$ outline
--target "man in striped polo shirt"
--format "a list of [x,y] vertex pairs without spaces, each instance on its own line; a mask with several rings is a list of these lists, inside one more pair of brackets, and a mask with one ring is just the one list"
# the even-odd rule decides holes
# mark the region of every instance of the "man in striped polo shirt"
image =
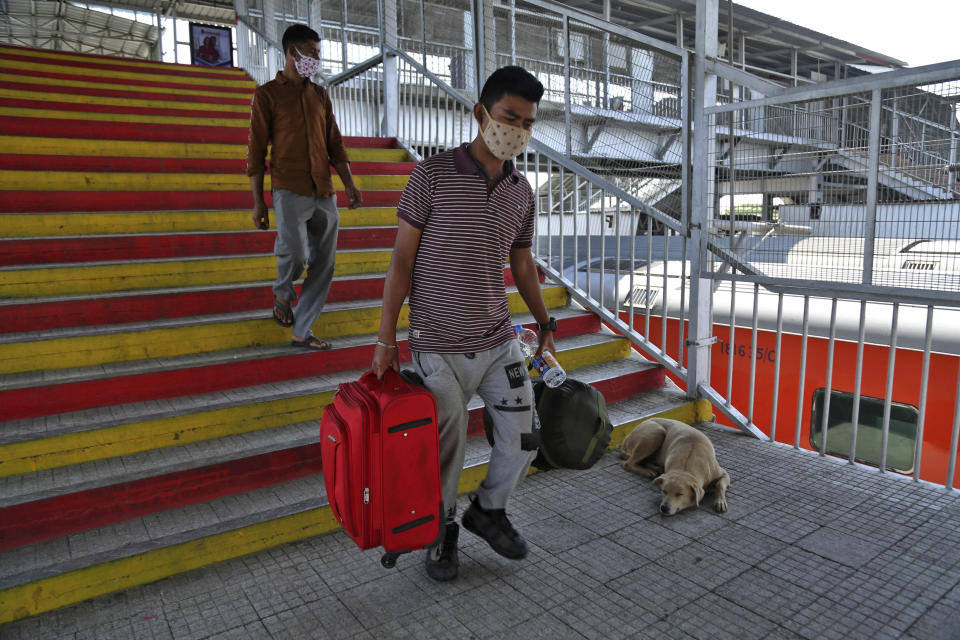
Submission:
[[485,539],[497,553],[516,560],[526,556],[527,544],[511,525],[504,510],[510,493],[527,471],[538,444],[538,434],[533,432],[534,410],[533,393],[522,352],[513,330],[504,283],[504,266],[507,258],[519,292],[541,327],[540,349],[554,350],[552,333],[556,322],[548,317],[531,251],[535,220],[535,199],[529,184],[512,160],[526,148],[544,89],[536,78],[520,67],[503,67],[489,77],[473,110],[481,131],[471,143],[430,157],[415,168],[398,206],[399,229],[385,283],[381,322],[372,367],[379,377],[389,367],[399,371],[395,327],[405,296],[410,292],[409,345],[416,369],[437,401],[440,442],[441,476],[446,525],[441,541],[426,553],[426,571],[434,580],[453,580],[458,573],[456,507],[459,479],[464,460],[468,418],[467,403],[475,392],[481,396],[493,420],[494,444],[486,476],[461,520],[467,529]]

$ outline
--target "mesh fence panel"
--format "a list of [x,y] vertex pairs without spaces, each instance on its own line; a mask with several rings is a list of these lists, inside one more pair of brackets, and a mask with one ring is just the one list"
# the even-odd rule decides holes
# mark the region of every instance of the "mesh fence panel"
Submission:
[[[924,87],[895,87],[879,91],[879,117],[871,118],[872,92],[838,95],[816,100],[750,107],[711,116],[714,179],[711,197],[714,234],[750,272],[786,280],[953,292],[960,292],[960,185],[956,168],[960,80],[953,79]],[[714,263],[714,277],[731,273],[721,260]],[[767,223],[781,223],[776,234]]]

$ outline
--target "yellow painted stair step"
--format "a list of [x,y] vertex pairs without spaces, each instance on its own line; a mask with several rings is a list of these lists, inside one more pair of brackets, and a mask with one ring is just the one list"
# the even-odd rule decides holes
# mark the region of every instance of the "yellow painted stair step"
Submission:
[[[248,191],[250,187],[249,177],[242,174],[152,173],[119,173],[27,171],[0,170],[0,190],[77,191]],[[360,190],[403,190],[409,179],[408,175],[356,175],[353,181]],[[338,175],[332,177],[335,189],[342,190],[343,184]],[[265,177],[264,190],[270,190],[270,175]]]
[[59,435],[33,440],[0,445],[0,477],[5,477],[181,445],[278,427],[319,418],[323,408],[332,401],[334,392],[330,391],[183,415],[178,415],[146,421]]
[[[190,326],[61,338],[28,342],[0,344],[0,375],[33,371],[93,366],[111,363],[180,356],[190,354],[287,343],[290,335],[289,329],[281,327],[270,319],[265,309],[263,319],[226,322]],[[378,306],[323,312],[313,327],[313,334],[329,338],[375,333],[379,325],[381,310]],[[549,287],[544,290],[544,299],[549,307],[559,307],[566,303],[566,290],[561,287]],[[511,313],[528,313],[525,304],[517,291],[507,294]],[[408,311],[405,304],[398,321],[400,328],[408,324]]]
[[57,120],[61,119],[106,122],[125,122],[159,124],[188,125],[208,127],[226,127],[249,128],[249,120],[245,118],[222,118],[150,115],[133,113],[129,114],[69,111],[53,109],[31,109],[16,107],[6,107],[0,106],[0,116],[32,118],[41,118]]
[[[162,69],[121,71],[109,69],[92,69],[80,67],[68,67],[52,62],[26,61],[5,59],[1,61],[4,69],[24,71],[20,78],[29,78],[29,72],[55,73],[61,75],[85,77],[105,77],[113,79],[137,81],[147,83],[170,83],[189,86],[242,88],[249,89],[251,96],[256,87],[255,83],[249,79],[224,77],[220,78],[195,77],[161,73]],[[178,89],[169,87],[155,87],[159,91],[175,93]],[[243,93],[237,92],[240,97]]]
[[[169,260],[32,268],[0,268],[0,298],[22,298],[99,293],[249,282],[268,281],[276,278],[276,258],[271,255],[181,260]],[[338,251],[334,275],[385,272],[389,263],[391,250],[373,251]]]
[[[42,155],[109,157],[212,159],[246,159],[247,146],[243,144],[226,144],[179,142],[151,142],[116,140],[94,140],[22,136],[0,136],[0,153]],[[409,160],[409,154],[403,149],[358,148],[348,146],[347,150],[351,160],[355,162],[400,162]]]
[[250,106],[246,104],[228,104],[154,100],[105,96],[80,95],[53,91],[45,92],[18,89],[0,88],[0,98],[4,98],[89,105],[102,105],[146,108],[203,111],[209,111],[211,115],[227,112],[232,113],[250,113]]
[[[252,227],[249,210],[203,211],[108,212],[102,213],[0,214],[0,238],[124,234],[167,233],[205,231],[249,231]],[[340,227],[391,226],[397,223],[396,207],[372,208],[340,209]],[[275,220],[271,209],[271,221]]]
[[[49,86],[57,88],[69,87],[114,90],[122,90],[155,93],[169,93],[169,90],[139,85],[124,85],[87,79],[82,80],[71,78],[48,78],[18,74],[4,73],[0,66],[0,82]],[[179,95],[238,99],[245,100],[250,97],[246,94],[234,91],[198,88],[185,88],[177,88],[175,93]],[[252,88],[249,96],[254,92]]]

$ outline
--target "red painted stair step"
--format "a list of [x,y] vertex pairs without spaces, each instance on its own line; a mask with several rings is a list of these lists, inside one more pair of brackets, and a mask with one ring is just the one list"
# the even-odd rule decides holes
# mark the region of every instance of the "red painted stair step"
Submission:
[[[0,201],[0,213],[37,213],[95,211],[132,211],[243,209],[252,208],[252,196],[249,190],[233,191],[52,191],[44,192],[11,190],[3,192],[3,197]],[[363,191],[363,205],[370,207],[395,207],[399,201],[402,191]],[[337,192],[338,207],[346,207],[350,203],[343,192]],[[268,192],[265,197],[269,206],[273,200]]]
[[[192,103],[207,104],[250,105],[252,91],[232,97],[201,95],[153,90],[149,86],[139,90],[126,88],[131,86],[127,81],[105,78],[95,78],[91,80],[100,83],[114,84],[124,88],[111,89],[99,87],[77,87],[65,85],[56,85],[53,90],[60,94],[151,100],[161,100],[167,102],[184,102],[184,108],[190,108]],[[0,89],[49,93],[52,89],[51,85],[31,82],[32,77],[25,77],[20,81],[0,81]],[[48,77],[56,74],[30,74],[36,77]]]
[[[107,406],[217,392],[229,389],[266,384],[368,367],[372,359],[374,346],[370,344],[313,353],[293,352],[287,355],[179,369],[0,391],[0,406],[4,407],[4,419],[9,420],[29,418]],[[569,336],[599,331],[599,319],[596,315],[584,314],[560,320],[560,335]],[[400,358],[410,360],[406,341],[400,341]]]
[[[63,156],[28,154],[0,154],[0,170],[76,171],[99,172],[167,173],[246,174],[246,159],[164,158],[68,156]],[[393,162],[389,161],[377,162],[362,161],[350,163],[352,175],[409,175],[416,166],[416,162]]]
[[184,103],[183,107],[166,107],[158,108],[148,107],[50,101],[33,100],[16,98],[0,98],[0,106],[11,108],[32,109],[49,109],[53,110],[77,112],[77,118],[81,118],[83,113],[106,113],[211,118],[232,118],[241,121],[248,121],[251,116],[248,112],[236,111],[216,110],[217,104],[205,109],[194,103]]
[[[256,285],[197,291],[190,290],[163,294],[144,293],[119,296],[97,297],[52,302],[28,301],[16,304],[0,305],[0,325],[5,333],[13,333],[73,327],[110,325],[207,315],[212,315],[264,309],[264,313],[268,315],[273,292],[269,285]],[[339,279],[333,281],[327,300],[332,303],[337,302],[381,299],[383,294],[384,277],[375,278]],[[511,270],[504,269],[505,286],[514,286]],[[544,281],[542,272],[539,280]]]
[[[21,266],[40,264],[135,260],[254,254],[269,254],[273,252],[276,231],[254,231],[244,232],[180,234],[139,236],[126,235],[120,236],[61,237],[0,240],[0,266]],[[396,236],[396,227],[347,227],[339,230],[337,249],[383,249],[392,247]]]

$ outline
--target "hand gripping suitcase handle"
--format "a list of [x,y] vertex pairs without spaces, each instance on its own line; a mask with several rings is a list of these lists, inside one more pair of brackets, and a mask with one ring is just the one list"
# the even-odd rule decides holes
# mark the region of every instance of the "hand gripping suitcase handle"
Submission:
[[371,370],[362,375],[358,382],[362,384],[372,391],[382,390],[386,385],[402,382],[411,385],[424,386],[422,378],[415,372],[408,370],[402,370],[399,374],[390,367],[385,372],[382,379],[377,379],[375,372]]

